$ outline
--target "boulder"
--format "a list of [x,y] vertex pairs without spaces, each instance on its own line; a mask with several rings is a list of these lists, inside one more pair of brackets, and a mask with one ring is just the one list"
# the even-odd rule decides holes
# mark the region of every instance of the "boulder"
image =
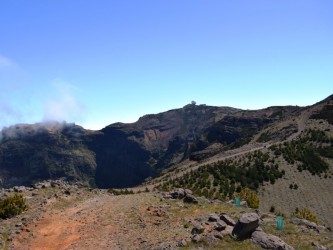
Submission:
[[293,250],[294,248],[287,244],[282,240],[278,237],[273,235],[267,234],[265,232],[261,231],[256,231],[252,233],[251,240],[256,244],[260,245],[262,248],[267,249],[289,250]]
[[184,189],[182,188],[177,188],[179,189],[172,190],[170,193],[171,197],[174,199],[182,199],[186,196],[184,195],[186,194]]
[[242,240],[250,237],[253,232],[259,227],[259,216],[255,213],[244,213],[236,224],[232,232],[232,236],[237,237],[238,240]]
[[198,202],[197,198],[190,194],[186,194],[186,195],[183,200],[185,203],[190,203],[197,204]]
[[231,226],[235,226],[236,224],[234,220],[229,216],[226,214],[222,213],[220,216],[220,219],[226,223],[227,225]]

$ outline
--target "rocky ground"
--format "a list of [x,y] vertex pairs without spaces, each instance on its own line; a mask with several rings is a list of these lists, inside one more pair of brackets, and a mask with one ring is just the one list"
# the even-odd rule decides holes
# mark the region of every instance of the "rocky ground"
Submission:
[[[46,181],[32,188],[17,187],[10,190],[2,190],[1,196],[10,195],[15,192],[22,193],[26,198],[30,208],[19,216],[9,219],[0,221],[0,249],[180,249],[261,249],[261,246],[268,247],[272,244],[279,244],[285,249],[327,249],[333,246],[333,237],[328,228],[293,218],[285,218],[283,231],[276,230],[276,215],[243,207],[237,207],[231,202],[212,201],[199,197],[193,197],[189,191],[179,190],[166,194],[151,192],[144,192],[133,194],[116,196],[105,190],[83,188],[78,185],[70,185],[62,181],[50,182]],[[240,241],[245,231],[246,236]]]

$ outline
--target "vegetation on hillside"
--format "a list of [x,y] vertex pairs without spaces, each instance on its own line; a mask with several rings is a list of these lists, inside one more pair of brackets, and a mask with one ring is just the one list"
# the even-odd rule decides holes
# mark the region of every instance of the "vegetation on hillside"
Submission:
[[321,157],[333,158],[333,139],[329,137],[324,131],[316,130],[307,130],[304,134],[299,140],[288,142],[270,147],[271,150],[273,150],[275,155],[278,156],[282,155],[287,162],[292,165],[296,164],[299,171],[307,170],[314,175],[319,175],[328,171],[329,167],[328,163]]
[[296,208],[295,213],[293,213],[293,217],[294,216],[300,219],[305,219],[315,223],[318,223],[318,220],[316,216],[311,210],[304,208],[305,209],[300,209]]
[[4,199],[5,200],[0,200],[0,218],[4,219],[12,217],[20,214],[27,209],[26,201],[24,197],[20,194],[14,194],[13,196],[9,196]]
[[242,189],[248,188],[252,190],[256,190],[265,182],[275,183],[276,179],[281,178],[284,174],[284,170],[280,171],[277,164],[274,164],[274,160],[270,158],[269,153],[263,153],[260,151],[255,151],[257,152],[247,154],[245,158],[237,161],[229,160],[220,161],[211,165],[205,165],[194,171],[185,174],[179,178],[170,178],[159,186],[158,189],[165,191],[173,189],[171,188],[181,187],[191,189],[195,195],[204,196],[208,198],[225,200],[227,198],[233,198],[236,193],[240,193]]
[[250,208],[259,208],[259,199],[256,193],[248,188],[243,188],[245,189],[242,189],[239,195],[241,199],[245,200]]

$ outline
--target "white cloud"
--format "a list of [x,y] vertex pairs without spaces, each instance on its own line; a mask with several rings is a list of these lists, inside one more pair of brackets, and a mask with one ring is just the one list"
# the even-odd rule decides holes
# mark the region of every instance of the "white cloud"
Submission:
[[61,79],[55,79],[52,84],[52,94],[49,96],[44,105],[44,121],[61,121],[59,122],[66,121],[71,122],[75,121],[76,122],[82,120],[84,112],[84,108],[82,104],[75,98],[74,92],[78,90],[78,88],[66,82]]
[[10,67],[17,66],[15,62],[8,58],[0,54],[0,68]]

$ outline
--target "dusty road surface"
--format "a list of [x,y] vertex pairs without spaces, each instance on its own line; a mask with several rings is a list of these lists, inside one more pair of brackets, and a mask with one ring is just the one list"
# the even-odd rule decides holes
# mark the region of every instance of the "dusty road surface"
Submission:
[[[152,195],[145,194],[125,196],[113,196],[105,192],[97,195],[82,199],[78,198],[51,202],[35,221],[31,223],[13,240],[12,249],[46,249],[50,250],[61,249],[151,249],[155,246],[168,241],[176,242],[182,238],[182,235],[186,235],[186,230],[181,226],[177,226],[180,222],[178,218],[171,213],[167,212],[168,208],[160,206],[160,199]],[[175,228],[179,228],[179,232],[173,230],[172,234],[168,233],[170,228],[171,223]]]

